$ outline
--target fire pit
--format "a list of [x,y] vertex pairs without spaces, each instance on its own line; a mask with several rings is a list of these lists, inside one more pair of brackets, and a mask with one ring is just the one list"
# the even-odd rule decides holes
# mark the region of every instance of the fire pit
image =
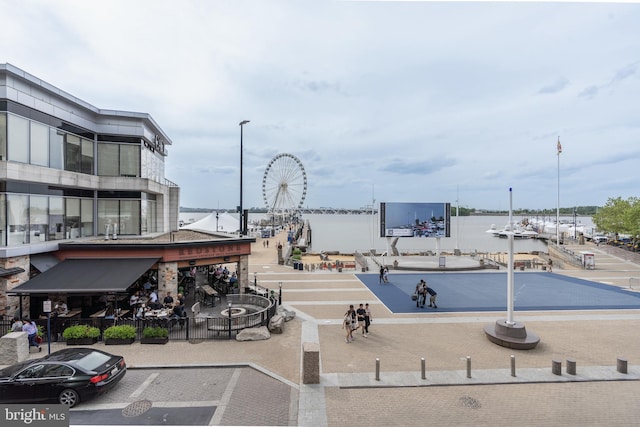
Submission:
[[240,316],[246,314],[246,309],[241,307],[233,307],[229,309],[225,309],[221,311],[221,315],[227,317],[231,316],[232,317]]

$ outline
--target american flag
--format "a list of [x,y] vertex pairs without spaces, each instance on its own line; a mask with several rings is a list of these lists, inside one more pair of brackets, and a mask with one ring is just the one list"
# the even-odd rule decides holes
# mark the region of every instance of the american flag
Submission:
[[562,146],[558,137],[557,146],[557,154],[560,155],[558,154],[562,153]]

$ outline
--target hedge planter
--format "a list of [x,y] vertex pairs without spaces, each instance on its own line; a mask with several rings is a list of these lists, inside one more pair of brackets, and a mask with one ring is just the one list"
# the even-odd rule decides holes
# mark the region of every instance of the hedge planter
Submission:
[[131,344],[135,341],[136,333],[137,332],[135,327],[128,325],[118,325],[116,326],[112,326],[104,330],[103,335],[105,345],[126,345]]
[[143,337],[139,340],[141,344],[165,344],[169,341],[168,337],[163,337],[165,338],[159,337],[151,337],[147,338]]
[[104,343],[106,344],[104,345],[127,345],[132,344],[135,340],[135,338],[111,338],[109,339],[105,339]]
[[168,329],[163,327],[145,327],[142,333],[142,337],[140,342],[143,344],[166,344],[168,341]]
[[98,328],[87,325],[75,325],[66,328],[63,332],[63,337],[68,345],[91,345],[96,343],[100,335],[100,331]]
[[69,345],[92,345],[96,343],[98,339],[96,338],[86,337],[84,338],[70,338],[66,340],[66,344]]

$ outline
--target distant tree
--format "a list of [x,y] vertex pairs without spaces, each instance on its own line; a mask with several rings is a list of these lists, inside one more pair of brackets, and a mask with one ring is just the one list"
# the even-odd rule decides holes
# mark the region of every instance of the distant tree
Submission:
[[629,234],[636,240],[640,235],[640,199],[636,197],[631,197],[626,200],[619,198],[610,198],[605,205],[593,216],[593,220],[598,229],[605,232],[624,234]]

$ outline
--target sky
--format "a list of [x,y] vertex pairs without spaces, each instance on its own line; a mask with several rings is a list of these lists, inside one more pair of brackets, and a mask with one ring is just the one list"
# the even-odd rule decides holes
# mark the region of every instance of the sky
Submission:
[[[243,208],[264,207],[262,183],[270,161],[281,153],[298,157],[307,176],[307,193],[302,206],[355,208],[382,202],[447,202],[472,209],[509,209],[509,188],[513,188],[513,208],[542,209],[560,207],[604,205],[610,197],[639,197],[638,167],[640,155],[640,3],[401,2],[333,1],[220,1],[152,0],[67,1],[0,0],[0,62],[13,65],[98,108],[149,113],[171,139],[164,176],[181,187],[181,207],[234,208],[240,203],[240,121],[251,120],[243,128]],[[556,154],[559,137],[563,153]]]

